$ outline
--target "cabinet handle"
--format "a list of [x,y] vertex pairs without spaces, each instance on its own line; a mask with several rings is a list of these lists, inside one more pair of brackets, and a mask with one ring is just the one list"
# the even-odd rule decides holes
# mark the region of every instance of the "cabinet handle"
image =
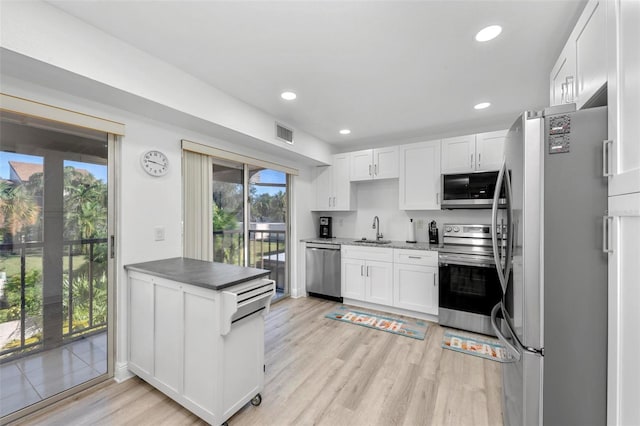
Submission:
[[603,228],[602,234],[603,238],[602,243],[603,241],[603,247],[602,251],[605,253],[613,253],[613,249],[611,247],[611,243],[610,238],[611,234],[610,229],[610,224],[613,220],[613,217],[609,216],[603,216]]
[[335,209],[336,205],[336,198],[334,195],[333,200],[333,206]]
[[437,275],[435,274],[433,274],[433,285],[434,287],[437,286]]
[[470,167],[471,169],[475,168],[473,166],[473,157],[474,157],[473,153],[471,154],[470,155]]
[[371,166],[371,164],[369,164],[368,169],[369,171],[368,172],[370,176],[372,175]]
[[565,80],[566,81],[567,95],[567,103],[572,103],[574,100],[574,77],[572,76],[567,76]]
[[413,259],[422,259],[422,257],[418,256],[408,256],[408,258]]
[[436,204],[438,205],[440,204],[439,193],[438,191],[436,194]]
[[369,277],[369,266],[367,266],[366,269],[366,276]]
[[614,174],[611,172],[610,161],[610,151],[608,147],[613,145],[613,140],[604,140],[603,143],[602,152],[603,158],[602,162],[603,174],[604,177],[612,176]]
[[331,197],[328,197],[328,207],[331,207]]
[[481,163],[481,153],[478,153],[477,169],[480,169]]
[[364,265],[361,265],[361,276],[365,275],[364,274]]
[[378,166],[376,163],[374,166],[374,173],[377,177],[378,173]]

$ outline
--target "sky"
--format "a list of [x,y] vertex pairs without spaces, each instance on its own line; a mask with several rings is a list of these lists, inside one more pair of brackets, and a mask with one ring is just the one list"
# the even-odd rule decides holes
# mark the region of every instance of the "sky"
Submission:
[[[265,183],[286,184],[286,173],[268,169],[266,169],[259,172],[260,178],[260,182],[264,184]],[[279,186],[256,186],[256,191],[257,195],[265,193],[270,195],[274,195],[281,191],[286,193],[286,188]]]
[[[19,154],[0,151],[0,178],[9,179],[10,174],[8,161],[16,161],[28,163],[42,164],[43,157]],[[95,177],[103,182],[107,182],[107,166],[73,161],[64,161],[65,166],[72,166],[78,169],[84,169],[90,172]]]

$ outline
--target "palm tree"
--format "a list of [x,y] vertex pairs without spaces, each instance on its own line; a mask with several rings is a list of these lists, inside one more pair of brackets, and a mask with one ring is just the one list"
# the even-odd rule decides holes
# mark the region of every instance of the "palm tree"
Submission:
[[2,226],[4,237],[3,239],[4,243],[12,243],[15,236],[26,227],[34,224],[38,221],[40,210],[32,195],[26,189],[23,185],[15,185],[3,180],[0,184],[0,223]]

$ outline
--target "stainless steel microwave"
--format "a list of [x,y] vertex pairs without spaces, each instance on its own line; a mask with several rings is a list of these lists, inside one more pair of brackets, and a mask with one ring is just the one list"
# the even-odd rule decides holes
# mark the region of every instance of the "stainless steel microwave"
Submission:
[[[461,174],[441,174],[441,192],[442,196],[441,209],[491,209],[492,207],[495,188],[499,171],[491,171],[489,172],[463,173]],[[506,203],[503,185],[501,189],[499,201],[499,207],[504,208]]]

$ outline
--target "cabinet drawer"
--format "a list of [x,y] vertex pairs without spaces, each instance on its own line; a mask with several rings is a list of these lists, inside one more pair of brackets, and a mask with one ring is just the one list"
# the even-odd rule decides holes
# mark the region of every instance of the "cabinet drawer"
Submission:
[[342,245],[341,254],[343,258],[357,259],[377,261],[388,262],[393,262],[393,249],[389,248],[367,247],[358,246]]
[[436,251],[417,250],[405,249],[394,249],[394,263],[430,266],[438,266],[438,252]]

